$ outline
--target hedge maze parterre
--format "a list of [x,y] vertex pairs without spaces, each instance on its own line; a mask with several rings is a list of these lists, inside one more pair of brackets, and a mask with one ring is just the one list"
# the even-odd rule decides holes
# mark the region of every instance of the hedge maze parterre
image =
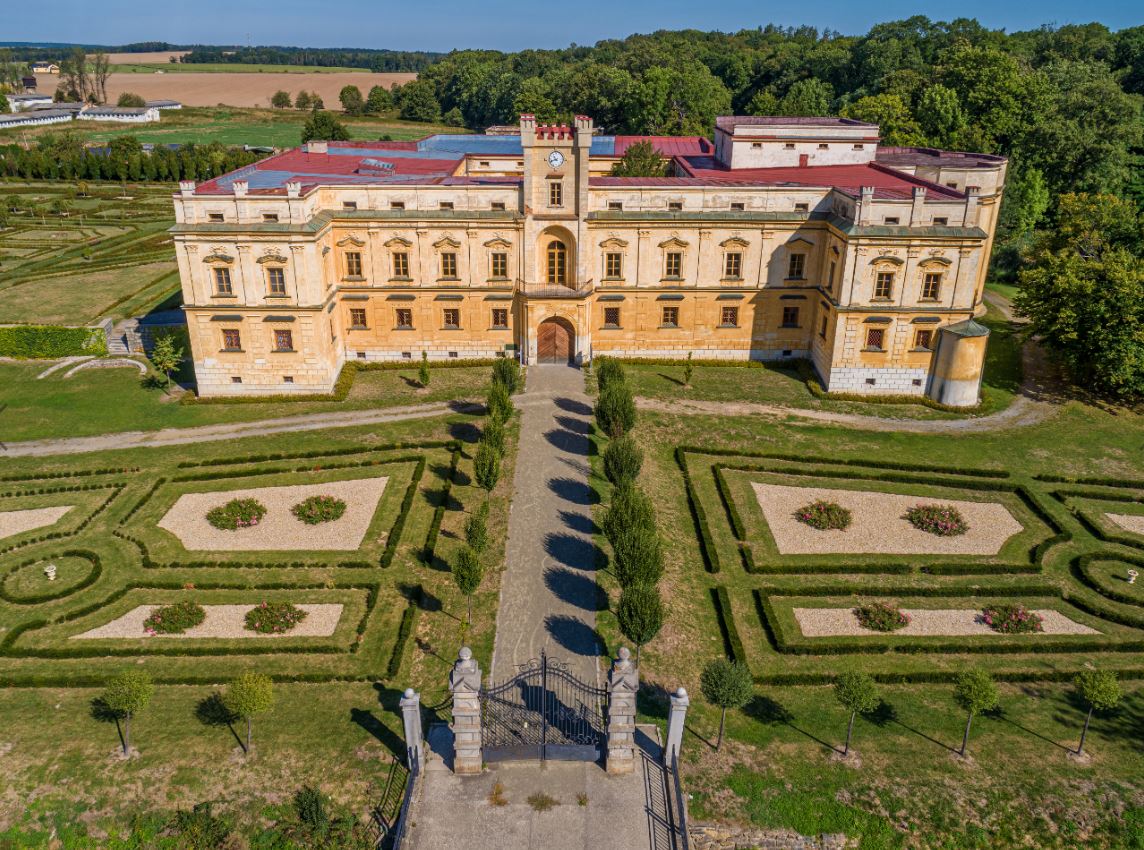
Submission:
[[[29,475],[0,478],[0,512],[52,505],[75,505],[57,524],[0,539],[0,686],[100,684],[123,663],[120,658],[146,659],[147,669],[161,683],[215,683],[253,666],[283,681],[372,681],[393,678],[400,670],[425,597],[415,564],[433,564],[444,511],[458,508],[450,494],[463,449],[460,442],[449,440],[210,459],[151,468],[81,469],[40,478]],[[192,552],[156,524],[182,493],[214,491],[224,503],[227,492],[243,488],[323,483],[385,476],[389,478],[362,542],[350,551]],[[164,638],[160,637],[72,639],[141,605],[170,603],[187,599],[203,604],[257,604],[263,601],[341,604],[344,610],[330,637]],[[55,582],[42,581],[43,566],[58,562],[60,571]]]
[[[1144,573],[1144,535],[1136,535],[1107,520],[1105,513],[1144,514],[1144,481],[1056,480],[1004,471],[731,451],[682,446],[674,450],[700,548],[715,618],[728,656],[747,662],[759,683],[788,684],[825,682],[845,669],[862,668],[883,681],[948,681],[966,666],[984,666],[1001,679],[1015,681],[1066,680],[1086,663],[1117,669],[1123,677],[1144,678],[1144,583],[1128,584],[1128,569]],[[778,550],[752,487],[756,483],[908,495],[929,503],[952,499],[1001,503],[1023,527],[993,555],[783,554]],[[860,601],[884,600],[905,608],[978,609],[990,603],[1018,602],[1031,609],[1050,609],[1099,634],[970,635],[964,636],[872,634],[808,637],[801,632],[793,608],[834,607],[844,612]]]

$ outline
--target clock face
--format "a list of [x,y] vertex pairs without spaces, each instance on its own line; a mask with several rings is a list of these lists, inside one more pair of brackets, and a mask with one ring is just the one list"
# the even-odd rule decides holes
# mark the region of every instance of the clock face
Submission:
[[558,151],[552,151],[548,156],[548,162],[551,168],[555,169],[560,167],[564,162],[564,157],[562,153]]

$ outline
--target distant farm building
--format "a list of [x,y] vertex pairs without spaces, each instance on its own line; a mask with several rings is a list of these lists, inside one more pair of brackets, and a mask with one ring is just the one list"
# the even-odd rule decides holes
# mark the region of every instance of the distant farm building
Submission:
[[146,101],[147,108],[154,108],[158,110],[179,110],[183,108],[182,102],[173,100],[152,100]]
[[145,123],[156,122],[160,120],[158,108],[151,106],[147,107],[92,107],[81,110],[75,115],[78,120],[97,121],[108,121],[126,123]]
[[37,81],[35,76],[23,76],[21,79],[21,85],[26,93],[34,93],[37,88]]
[[60,74],[60,67],[58,64],[49,62],[34,62],[31,67],[33,74]]
[[0,114],[0,130],[21,126],[35,126],[71,122],[73,118],[73,112],[63,110],[41,109],[43,110],[33,110],[12,114]]
[[49,106],[53,103],[51,95],[29,94],[15,94],[7,96],[10,112],[20,112],[33,109],[44,106]]

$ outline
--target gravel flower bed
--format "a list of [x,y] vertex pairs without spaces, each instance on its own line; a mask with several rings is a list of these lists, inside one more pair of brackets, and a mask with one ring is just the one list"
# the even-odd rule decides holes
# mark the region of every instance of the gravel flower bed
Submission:
[[1023,605],[1015,604],[999,604],[982,609],[982,620],[995,631],[1004,634],[1019,634],[1034,633],[1043,631],[1043,619],[1041,615],[1027,610]]
[[309,525],[315,525],[336,520],[342,516],[346,509],[346,504],[343,500],[327,495],[312,496],[293,506],[291,511],[296,518]]
[[859,623],[863,628],[880,632],[892,632],[903,628],[910,624],[911,617],[896,607],[883,602],[874,602],[856,607],[854,613]]
[[0,511],[0,539],[54,524],[75,506],[67,505],[33,509],[6,511]]
[[[893,633],[894,637],[917,637],[999,636],[1002,634],[987,626],[979,609],[928,609],[906,608],[901,611],[910,618],[909,624]],[[830,608],[793,608],[792,611],[803,635],[807,637],[861,636],[874,637],[878,634],[860,626],[852,607]],[[1097,630],[1070,619],[1060,612],[1050,609],[1039,609],[1031,612],[1042,618],[1042,632],[1027,636],[1033,641],[1040,635],[1099,635]]]
[[192,601],[184,601],[156,608],[144,621],[143,626],[144,632],[151,636],[158,634],[180,634],[191,628],[199,625],[206,619],[206,612],[202,606]]
[[263,634],[283,634],[292,630],[308,616],[306,611],[288,602],[264,602],[247,612],[244,619],[245,626],[248,630]]
[[232,499],[224,505],[213,508],[207,512],[206,519],[214,528],[231,531],[258,525],[266,513],[266,507],[255,499],[251,498],[244,499]]
[[[360,547],[388,482],[387,476],[310,484],[265,487],[219,492],[189,493],[181,495],[158,523],[159,527],[173,534],[188,551],[233,551],[354,550]],[[266,515],[259,524],[236,533],[214,528],[205,518],[206,511],[226,498],[239,499],[255,499],[266,506]],[[331,495],[348,505],[340,518],[314,526],[305,524],[293,515],[290,508],[314,495]]]
[[824,500],[819,500],[799,508],[795,513],[795,519],[818,530],[844,530],[849,527],[852,521],[851,512],[837,503]]
[[[171,639],[218,638],[273,639],[283,637],[328,637],[333,635],[343,612],[343,604],[300,604],[296,606],[307,614],[306,618],[287,634],[277,633],[265,634],[249,630],[245,626],[245,615],[258,606],[247,604],[209,604],[204,606],[205,618],[200,624],[179,633],[156,633],[146,636],[154,640]],[[138,639],[145,634],[143,624],[152,613],[163,606],[141,605],[109,622],[70,637],[70,639]]]
[[[996,555],[1009,538],[1022,531],[1022,526],[1003,503],[982,501],[950,500],[944,502],[957,508],[970,527],[966,534],[952,537],[939,537],[916,528],[903,516],[908,509],[918,504],[918,497],[884,492],[756,483],[752,485],[779,554],[865,554]],[[811,531],[795,517],[795,512],[812,500],[832,501],[852,513],[852,525],[845,530]]]
[[969,529],[968,525],[958,509],[954,505],[922,504],[910,508],[903,517],[917,529],[942,537],[948,537],[964,535]]
[[1105,516],[1115,524],[1128,531],[1137,534],[1144,535],[1144,515],[1133,515],[1106,513]]

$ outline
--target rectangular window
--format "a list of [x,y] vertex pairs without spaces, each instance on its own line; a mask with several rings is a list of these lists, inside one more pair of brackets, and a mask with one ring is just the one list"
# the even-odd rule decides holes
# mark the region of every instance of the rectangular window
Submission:
[[789,328],[795,328],[799,327],[799,321],[800,307],[783,307],[782,318],[782,327]]
[[450,201],[443,201],[439,203],[439,210],[454,210],[454,202]]
[[405,210],[405,202],[401,201],[390,201],[390,210]]
[[409,264],[407,252],[395,252],[393,255],[393,276],[396,278],[409,278]]
[[241,342],[240,331],[236,329],[226,329],[222,331],[223,343],[223,349],[227,351],[241,351]]
[[283,383],[288,384],[294,384],[294,376],[283,376]]
[[802,253],[795,253],[790,255],[788,263],[788,272],[787,277],[793,279],[802,279],[804,276],[806,255]]
[[916,330],[915,339],[915,348],[927,350],[932,350],[934,333],[933,329]]
[[829,278],[827,282],[828,288],[832,290],[836,276],[836,269],[837,263],[833,259],[830,263],[829,272]]
[[488,161],[480,161],[479,165],[482,167],[486,168],[490,167],[490,162]]
[[274,330],[274,343],[276,351],[293,351],[294,349],[291,330]]
[[457,257],[456,253],[450,252],[441,253],[441,277],[445,279],[457,279]]
[[495,329],[507,329],[509,326],[509,319],[508,321],[509,312],[507,308],[492,308],[492,327]]
[[281,296],[286,294],[286,290],[284,268],[272,266],[267,268],[267,277],[269,294],[274,295]]
[[948,217],[934,217],[933,222],[934,226],[948,226]]
[[262,218],[263,222],[268,223],[275,223],[279,221],[279,217],[277,213],[263,213]]
[[679,308],[674,306],[667,306],[662,308],[662,326],[667,327],[678,327],[679,312]]
[[502,211],[506,210],[506,206],[505,202],[495,202],[491,202],[490,208],[495,211]]
[[622,261],[624,256],[619,252],[610,252],[605,255],[605,278],[612,280],[622,279],[623,275]]
[[673,201],[668,203],[667,207],[669,211],[682,211],[683,207],[683,203],[680,201]]
[[820,150],[825,150],[829,149],[829,145],[826,143],[819,143],[816,147]]
[[412,309],[406,308],[397,308],[395,311],[395,321],[397,329],[413,329],[413,313]]
[[563,204],[563,186],[561,181],[549,181],[549,207],[561,207]]
[[609,201],[607,205],[607,209],[611,211],[623,211],[623,203],[619,201]]
[[460,310],[457,308],[445,308],[443,311],[443,325],[445,329],[460,329]]
[[360,252],[352,251],[354,252],[347,252],[345,256],[346,262],[346,276],[349,278],[362,278],[362,260]]
[[926,300],[938,300],[940,296],[940,292],[942,277],[942,273],[926,273],[923,280],[922,298]]
[[727,279],[737,280],[741,278],[742,268],[742,254],[739,252],[728,252],[725,256],[725,261],[724,278]]
[[885,332],[885,328],[868,328],[866,334],[866,350],[880,351],[884,350]]
[[682,265],[682,252],[666,252],[665,263],[665,277],[671,279],[677,279],[681,277]]
[[879,299],[891,299],[895,274],[891,272],[877,272],[874,294],[874,298]]
[[232,295],[233,293],[230,269],[226,267],[214,267],[214,277],[216,294],[221,295]]
[[763,146],[761,142],[753,142],[751,146],[753,150],[754,149],[762,149]]
[[884,225],[898,225],[900,222],[900,218],[896,216],[888,216],[884,218]]
[[491,278],[503,279],[508,277],[508,257],[507,253],[501,252],[491,254]]
[[828,322],[828,316],[822,316],[819,334],[821,338],[826,339],[827,334]]
[[604,328],[620,328],[620,307],[604,307]]
[[739,309],[737,306],[723,306],[721,309],[720,322],[720,326],[725,327],[738,327]]
[[730,202],[730,210],[735,211],[745,211],[745,203],[741,202]]
[[344,201],[342,205],[344,211],[354,211],[358,209],[357,201]]
[[366,309],[362,308],[352,308],[349,310],[350,316],[350,323],[351,329],[367,329],[366,316]]
[[860,143],[857,143],[853,145],[852,150],[858,151],[860,150],[864,150],[864,144]]
[[[794,150],[796,147],[794,143],[784,143],[784,149],[787,150]],[[761,143],[760,146],[761,148]]]
[[231,379],[232,384],[242,384],[242,378],[238,376],[232,376]]
[[793,206],[796,212],[808,212],[809,208],[809,203],[797,203]]
[[225,221],[225,217],[223,213],[208,213],[208,221],[214,223],[220,223]]

